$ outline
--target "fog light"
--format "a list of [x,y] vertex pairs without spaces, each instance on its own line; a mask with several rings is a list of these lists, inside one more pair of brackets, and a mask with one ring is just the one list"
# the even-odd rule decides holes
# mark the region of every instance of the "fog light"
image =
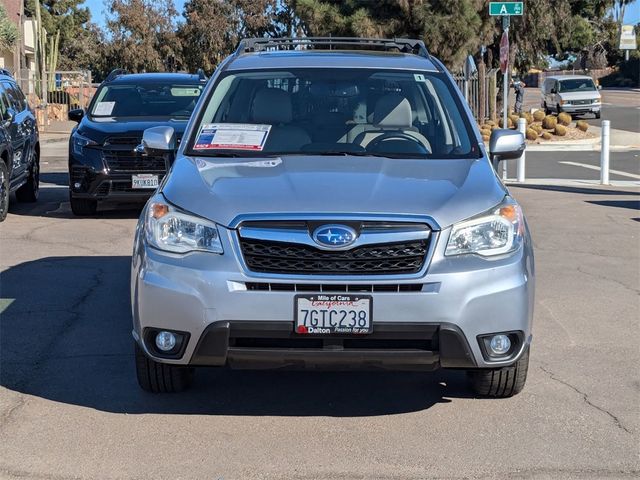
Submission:
[[77,182],[74,183],[74,188],[79,189],[80,189],[81,185],[81,183]]
[[508,336],[503,334],[498,334],[500,335],[495,335],[491,338],[489,346],[491,351],[494,355],[504,355],[510,351],[511,345],[511,341]]
[[166,352],[171,351],[175,347],[176,343],[176,337],[173,333],[166,331],[160,331],[156,336],[155,343],[159,350]]

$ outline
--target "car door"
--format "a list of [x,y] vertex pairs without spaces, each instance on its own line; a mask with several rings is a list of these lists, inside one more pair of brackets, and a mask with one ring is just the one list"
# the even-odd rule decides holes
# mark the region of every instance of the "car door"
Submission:
[[5,95],[9,103],[9,110],[13,115],[13,120],[9,123],[5,123],[5,127],[11,142],[13,151],[12,166],[12,179],[15,183],[20,181],[27,175],[28,149],[29,146],[27,142],[29,135],[29,128],[25,123],[29,115],[26,108],[26,103],[18,90],[16,85],[8,81],[3,81],[2,86],[4,87]]

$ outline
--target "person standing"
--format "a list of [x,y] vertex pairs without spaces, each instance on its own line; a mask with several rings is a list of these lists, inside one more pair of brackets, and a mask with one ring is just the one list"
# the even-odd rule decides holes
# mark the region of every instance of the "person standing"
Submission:
[[516,97],[515,106],[515,113],[519,114],[522,113],[522,110],[524,98],[524,89],[526,85],[523,81],[519,80],[514,81],[513,85],[515,92]]

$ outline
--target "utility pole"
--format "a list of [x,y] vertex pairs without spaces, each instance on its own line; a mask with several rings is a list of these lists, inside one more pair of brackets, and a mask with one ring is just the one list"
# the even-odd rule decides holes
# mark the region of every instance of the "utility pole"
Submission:
[[508,128],[508,111],[509,97],[508,93],[509,83],[509,42],[508,38],[510,22],[510,17],[506,15],[502,17],[503,34],[501,42],[500,51],[501,68],[503,75],[503,128]]

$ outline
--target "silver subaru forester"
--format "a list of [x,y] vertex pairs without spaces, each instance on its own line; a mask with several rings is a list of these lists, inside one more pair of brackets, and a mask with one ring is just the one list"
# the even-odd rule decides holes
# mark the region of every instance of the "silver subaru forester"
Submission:
[[524,136],[512,130],[494,130],[487,153],[470,111],[445,66],[428,53],[422,41],[342,38],[257,39],[243,40],[235,53],[220,64],[201,96],[179,146],[170,126],[146,129],[138,151],[142,154],[177,154],[171,170],[143,210],[137,228],[132,261],[131,290],[137,374],[140,387],[151,392],[169,392],[187,389],[196,366],[227,366],[239,368],[286,368],[432,370],[442,367],[467,370],[476,394],[506,398],[524,387],[528,367],[534,292],[534,260],[530,235],[521,209],[495,174],[497,162],[522,155]]

